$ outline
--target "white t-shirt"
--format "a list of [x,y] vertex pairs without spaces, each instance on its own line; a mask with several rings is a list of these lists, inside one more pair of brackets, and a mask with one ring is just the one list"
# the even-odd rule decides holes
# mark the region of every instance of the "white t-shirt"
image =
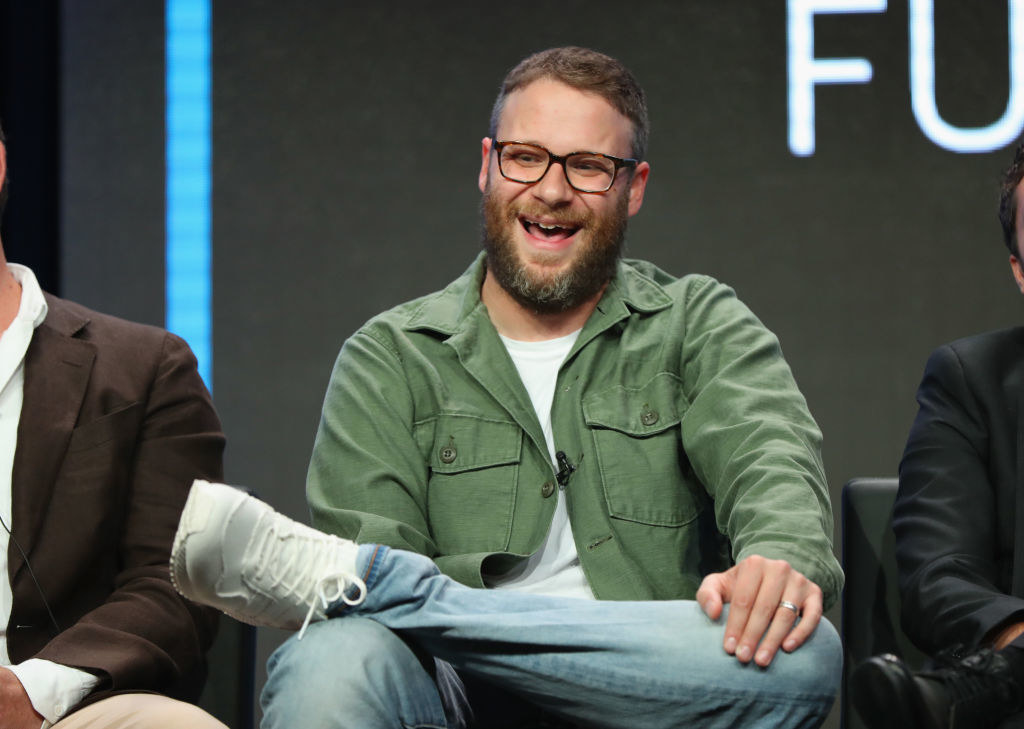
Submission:
[[[581,566],[568,517],[564,492],[560,487],[557,492],[558,501],[547,537],[539,550],[510,572],[498,578],[488,578],[488,585],[495,588],[543,594],[595,599]],[[554,339],[536,342],[525,342],[501,337],[530,398],[543,432],[553,467],[557,472],[556,449],[552,431],[551,412],[558,370],[571,350],[581,331]]]

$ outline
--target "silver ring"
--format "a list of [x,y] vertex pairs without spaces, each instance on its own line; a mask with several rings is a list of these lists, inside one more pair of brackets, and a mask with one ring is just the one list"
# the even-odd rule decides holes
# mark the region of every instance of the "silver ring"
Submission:
[[782,600],[779,604],[778,608],[785,608],[790,610],[794,612],[798,617],[800,613],[800,608],[795,604],[786,600]]

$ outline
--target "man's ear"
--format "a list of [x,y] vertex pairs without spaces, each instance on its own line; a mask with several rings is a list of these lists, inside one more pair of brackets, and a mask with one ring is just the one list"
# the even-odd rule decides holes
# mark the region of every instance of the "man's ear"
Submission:
[[639,212],[643,202],[647,182],[650,170],[650,166],[648,162],[644,161],[638,164],[633,173],[630,183],[628,209],[628,215],[632,216]]
[[1020,260],[1015,255],[1011,254],[1009,260],[1013,275],[1019,290],[1024,294],[1024,269]]
[[489,165],[493,140],[488,137],[484,137],[481,142],[481,166],[478,178],[478,186],[481,192],[484,192],[486,188],[489,170]]

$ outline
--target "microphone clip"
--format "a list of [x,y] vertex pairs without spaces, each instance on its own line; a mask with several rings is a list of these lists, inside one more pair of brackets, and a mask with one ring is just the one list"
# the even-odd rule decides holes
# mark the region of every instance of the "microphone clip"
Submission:
[[565,489],[573,473],[577,470],[575,465],[572,464],[563,450],[556,453],[556,458],[559,469],[556,473],[555,477],[561,489]]

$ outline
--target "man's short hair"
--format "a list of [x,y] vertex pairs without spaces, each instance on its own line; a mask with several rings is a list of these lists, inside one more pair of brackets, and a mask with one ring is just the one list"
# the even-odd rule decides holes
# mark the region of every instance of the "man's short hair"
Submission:
[[489,135],[494,137],[499,119],[507,98],[513,92],[539,79],[553,79],[579,90],[599,94],[633,124],[632,157],[642,160],[646,155],[649,133],[649,121],[645,93],[629,70],[619,61],[609,56],[590,49],[570,46],[545,50],[527,57],[512,69],[506,76],[492,110]]
[[1024,176],[1024,140],[1016,147],[1014,157],[1012,162],[1003,175],[1000,188],[999,217],[1003,232],[1004,241],[1011,254],[1020,258],[1019,247],[1018,243],[1015,239],[1015,232],[1017,216],[1016,190]]

